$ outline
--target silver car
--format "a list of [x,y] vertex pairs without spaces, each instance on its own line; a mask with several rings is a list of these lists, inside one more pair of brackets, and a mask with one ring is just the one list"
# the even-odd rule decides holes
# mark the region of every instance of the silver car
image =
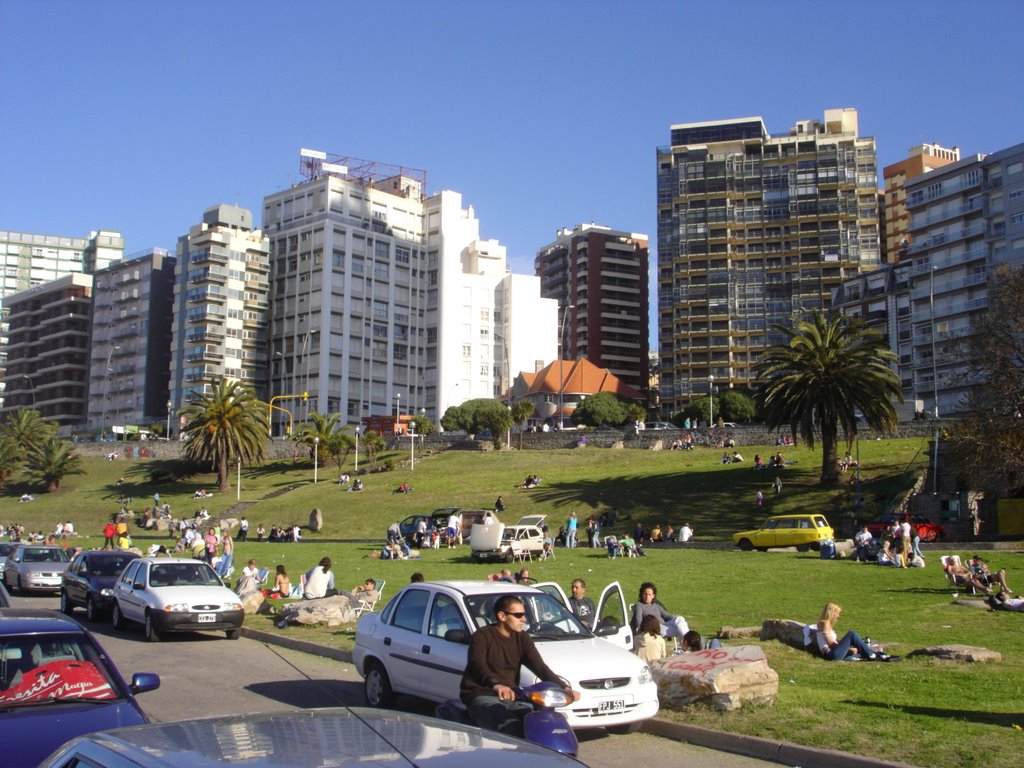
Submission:
[[70,560],[66,552],[60,547],[56,546],[21,543],[8,557],[3,576],[4,584],[13,592],[27,592],[34,591],[59,592],[64,574],[70,564]]
[[121,729],[84,736],[69,742],[41,764],[40,768],[69,768],[86,765],[96,768],[166,768],[186,765],[192,768],[220,768],[231,763],[253,768],[348,766],[364,764],[380,768],[405,768],[428,765],[432,768],[523,768],[570,768],[584,765],[571,757],[500,733],[403,712],[352,708],[327,708],[283,713],[227,716]]

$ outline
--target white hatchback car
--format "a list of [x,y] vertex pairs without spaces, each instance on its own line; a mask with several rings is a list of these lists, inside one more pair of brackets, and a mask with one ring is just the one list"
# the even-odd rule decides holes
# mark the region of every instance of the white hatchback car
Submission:
[[545,538],[542,526],[546,515],[531,515],[520,519],[515,525],[507,525],[497,522],[486,525],[479,523],[473,524],[470,540],[471,554],[473,558],[479,561],[498,560],[511,563],[519,552],[528,553],[530,557],[543,555]]
[[[470,634],[494,621],[493,607],[500,595],[515,594],[522,600],[528,615],[528,632],[548,666],[582,694],[578,701],[562,710],[573,728],[606,728],[618,732],[632,732],[659,710],[658,692],[648,665],[631,652],[633,638],[628,624],[625,599],[617,582],[606,587],[598,604],[596,635],[582,625],[567,608],[564,593],[556,583],[527,586],[498,582],[454,581],[407,584],[380,613],[363,614],[357,626],[354,664],[364,680],[364,694],[370,706],[389,706],[399,692],[439,702],[459,698],[460,681],[467,663]],[[525,685],[535,681],[533,674],[524,669],[520,680]]]
[[114,586],[112,620],[115,628],[124,629],[128,621],[144,624],[146,640],[157,642],[163,632],[223,630],[229,639],[240,638],[244,614],[238,595],[226,587],[208,563],[197,560],[160,557],[145,557],[133,560],[127,565]]

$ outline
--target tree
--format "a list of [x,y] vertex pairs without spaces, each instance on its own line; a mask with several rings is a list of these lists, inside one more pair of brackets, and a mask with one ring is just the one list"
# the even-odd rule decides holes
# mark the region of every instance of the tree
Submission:
[[515,402],[511,405],[512,414],[511,415],[513,424],[519,426],[519,448],[522,449],[523,445],[523,434],[522,425],[532,416],[535,411],[535,406],[533,402],[527,399],[523,399]]
[[218,487],[221,492],[229,491],[230,470],[238,459],[248,466],[264,460],[268,430],[267,406],[239,382],[222,378],[212,383],[210,394],[204,394],[181,411],[187,421],[184,428],[185,456],[198,463],[211,464],[218,475]]
[[337,430],[340,419],[340,415],[321,414],[315,411],[309,415],[310,423],[302,424],[291,439],[296,443],[307,446],[310,457],[314,452],[314,446],[319,440],[320,450],[325,450],[328,443]]
[[353,436],[340,430],[334,431],[323,445],[322,449],[335,461],[340,473],[343,466],[348,457],[355,450],[355,441]]
[[749,395],[730,388],[715,400],[715,410],[716,422],[719,416],[725,421],[736,422],[748,422],[753,420],[756,414],[756,406],[754,400]]
[[415,433],[423,437],[429,436],[435,432],[437,428],[437,426],[434,421],[425,415],[420,414],[414,417],[413,421],[415,425]]
[[371,469],[376,467],[376,461],[379,454],[385,447],[385,441],[378,431],[368,430],[360,441],[360,448],[371,461]]
[[619,397],[610,392],[601,392],[587,396],[579,403],[573,412],[572,419],[574,423],[595,427],[603,425],[622,425],[627,419],[625,405]]
[[821,483],[834,484],[839,480],[837,439],[840,426],[848,446],[857,435],[857,415],[859,410],[868,425],[878,431],[890,431],[899,423],[893,401],[902,401],[899,376],[890,365],[895,359],[884,336],[859,319],[849,320],[838,314],[827,316],[822,311],[812,311],[806,319],[794,319],[792,329],[777,324],[773,329],[789,337],[789,343],[772,345],[754,365],[759,387],[758,395],[767,426],[774,429],[788,424],[794,439],[798,434],[812,449],[819,432],[822,449]]
[[5,489],[7,482],[21,463],[23,459],[23,454],[19,445],[10,437],[4,436],[0,438],[0,490]]
[[456,405],[448,408],[441,419],[441,425],[445,431],[463,431],[470,432],[472,425],[472,414],[462,405]]
[[10,439],[18,450],[18,455],[23,459],[32,447],[41,445],[48,439],[54,436],[56,432],[56,426],[44,420],[40,412],[34,409],[27,409],[21,408],[12,413],[0,428],[0,437]]
[[964,383],[972,386],[967,400],[969,414],[952,427],[949,435],[953,452],[965,476],[1000,486],[1011,496],[1024,497],[1024,269],[1003,266],[992,273],[987,311],[974,321],[968,340],[960,345],[959,357],[965,361]]
[[26,474],[30,481],[44,485],[48,493],[58,492],[65,477],[75,474],[84,474],[80,457],[76,455],[72,444],[51,435],[40,443],[31,445],[26,452],[25,463]]

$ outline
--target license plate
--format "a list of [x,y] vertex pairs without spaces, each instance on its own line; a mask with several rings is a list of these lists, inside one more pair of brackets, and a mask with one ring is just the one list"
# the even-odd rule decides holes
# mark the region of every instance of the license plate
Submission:
[[625,711],[625,704],[624,700],[618,699],[616,700],[603,700],[599,702],[599,712],[606,713]]
[[198,623],[212,623],[216,622],[216,613],[202,613],[198,615]]

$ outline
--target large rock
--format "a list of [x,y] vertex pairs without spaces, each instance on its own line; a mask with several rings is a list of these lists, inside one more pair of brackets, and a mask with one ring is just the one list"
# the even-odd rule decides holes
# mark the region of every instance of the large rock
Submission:
[[310,600],[304,600],[284,606],[282,613],[282,621],[307,625],[320,624],[325,624],[332,627],[352,623],[356,620],[352,598],[348,594]]
[[759,646],[743,645],[671,655],[650,665],[659,690],[659,698],[663,706],[674,708],[695,704],[704,704],[723,711],[739,709],[744,702],[773,703],[778,693],[778,674],[769,667],[763,651]]
[[792,620],[767,620],[762,623],[759,639],[763,641],[776,640],[799,650],[813,650],[815,641],[814,636],[814,627]]
[[908,656],[917,656],[924,655],[931,656],[941,659],[954,661],[975,662],[1001,661],[1003,657],[1000,653],[981,647],[958,644],[949,644],[918,649],[911,652]]
[[171,521],[166,518],[157,518],[155,525],[157,530],[162,531],[167,531],[172,521]]
[[722,640],[731,639],[749,638],[758,637],[762,628],[758,626],[740,627],[722,626],[716,636]]
[[315,508],[309,512],[308,526],[309,530],[315,533],[320,531],[323,526],[323,518],[321,510],[319,508]]
[[240,599],[241,601],[244,613],[248,615],[253,615],[259,612],[262,605],[265,599],[263,594],[259,591],[255,591]]

